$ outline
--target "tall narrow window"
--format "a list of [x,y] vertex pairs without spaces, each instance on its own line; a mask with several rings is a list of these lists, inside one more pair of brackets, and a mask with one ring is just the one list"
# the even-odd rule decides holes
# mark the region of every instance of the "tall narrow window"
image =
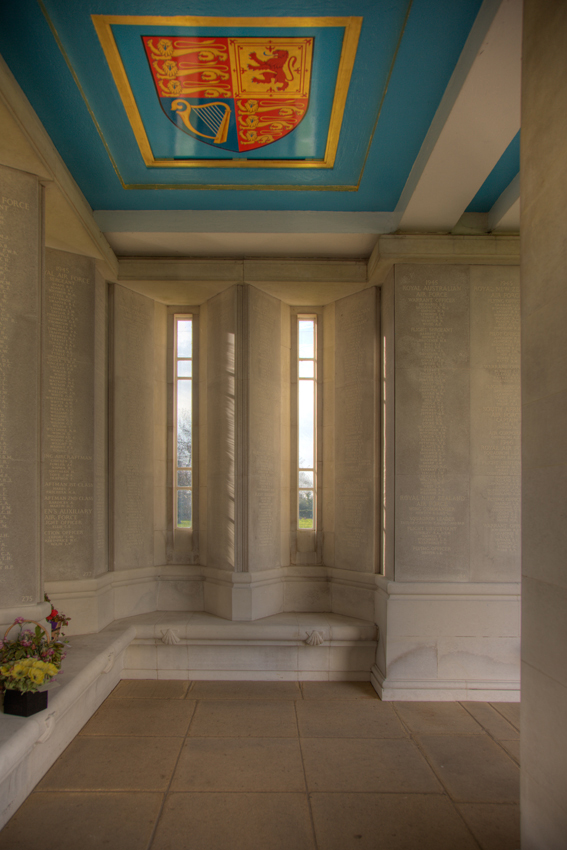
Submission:
[[315,316],[298,315],[298,529],[315,529],[316,505],[316,392],[317,370],[317,321]]
[[174,472],[174,506],[176,527],[192,528],[192,488],[193,484],[192,467],[192,415],[193,343],[193,316],[185,314],[180,316],[175,316],[175,355],[174,359],[175,369],[174,379],[175,389],[175,409],[174,448],[175,467]]

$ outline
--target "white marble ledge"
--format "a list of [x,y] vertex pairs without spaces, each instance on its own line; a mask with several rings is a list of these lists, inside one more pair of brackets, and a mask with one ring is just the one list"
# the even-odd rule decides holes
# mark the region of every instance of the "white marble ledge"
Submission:
[[23,746],[33,745],[46,733],[46,720],[64,714],[73,703],[79,699],[92,682],[112,664],[115,657],[131,643],[135,636],[135,629],[122,627],[119,634],[101,632],[97,635],[76,636],[70,639],[66,657],[63,662],[62,671],[43,689],[49,691],[49,700],[47,709],[28,718],[24,718],[0,713],[0,777],[10,770]]
[[300,613],[286,612],[251,621],[232,621],[204,612],[153,612],[115,621],[100,634],[116,633],[129,626],[135,627],[137,640],[150,639],[161,640],[167,631],[172,630],[182,642],[205,640],[227,642],[235,640],[246,641],[305,641],[313,631],[321,632],[324,642],[345,641],[377,641],[377,626],[372,622],[333,613]]
[[49,694],[48,708],[28,718],[0,714],[0,829],[7,821],[60,754],[120,680],[125,650],[135,637],[135,629],[128,626],[116,632],[72,637],[60,674],[45,687]]

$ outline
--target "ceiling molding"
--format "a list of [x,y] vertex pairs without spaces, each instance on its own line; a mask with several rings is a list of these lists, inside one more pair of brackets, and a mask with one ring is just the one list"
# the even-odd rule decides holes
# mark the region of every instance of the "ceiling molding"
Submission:
[[[69,229],[71,225],[77,232],[77,243],[75,252],[86,253],[103,263],[115,275],[118,269],[116,256],[95,221],[91,208],[54,145],[34,110],[2,57],[0,55],[0,104],[13,120],[12,129],[20,133],[26,150],[31,154],[27,168],[47,184],[46,199],[46,230],[49,244],[55,247],[65,246],[64,250],[73,251],[75,246]],[[14,151],[15,161],[2,163],[22,170],[21,154]],[[65,211],[64,220],[60,223],[61,211]]]
[[379,285],[384,279],[395,263],[467,264],[486,265],[520,265],[520,241],[517,235],[480,235],[476,236],[424,234],[397,234],[381,236],[368,262],[368,285]]
[[96,210],[93,217],[102,231],[116,233],[122,232],[217,233],[390,233],[396,229],[394,214],[389,212],[345,212],[286,210],[281,211],[263,210]]

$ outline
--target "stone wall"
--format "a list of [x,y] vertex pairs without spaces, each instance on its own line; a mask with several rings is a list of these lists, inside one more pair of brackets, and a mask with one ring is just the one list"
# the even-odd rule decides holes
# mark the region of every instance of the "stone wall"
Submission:
[[42,242],[41,191],[37,177],[0,166],[0,221],[2,236],[0,247],[0,603],[0,624],[10,624],[15,616],[41,617],[36,606],[42,598],[40,579],[40,392],[40,358]]
[[523,467],[522,658],[522,768],[521,801],[523,850],[560,850],[567,834],[567,808],[564,801],[567,784],[567,551],[567,289],[565,283],[567,263],[567,159],[565,155],[567,74],[567,5],[556,0],[524,0],[521,167],[522,171],[521,228],[522,266],[522,416]]
[[382,578],[378,579],[377,616],[383,637],[377,661],[376,679],[384,698],[492,698],[519,699],[520,456],[519,275],[518,267],[429,265],[399,265],[383,286],[383,412],[386,442],[383,451]]
[[106,571],[108,554],[107,527],[106,367],[106,283],[95,272],[94,261],[78,255],[47,249],[43,296],[42,389],[42,484],[43,570],[46,581],[90,578]]
[[114,570],[130,569],[154,566],[154,304],[152,300],[117,285],[113,289],[112,334],[113,376],[111,390],[112,405],[111,418],[112,471],[111,475],[112,513],[112,566]]

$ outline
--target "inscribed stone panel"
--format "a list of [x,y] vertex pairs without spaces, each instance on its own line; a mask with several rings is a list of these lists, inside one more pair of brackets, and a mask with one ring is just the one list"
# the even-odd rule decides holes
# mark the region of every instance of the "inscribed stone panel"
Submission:
[[376,506],[375,453],[377,447],[376,370],[377,297],[375,287],[337,301],[335,310],[335,567],[364,571],[374,571],[376,556]]
[[468,266],[396,266],[395,297],[395,357],[396,391],[395,406],[396,458],[396,507],[395,526],[396,580],[467,580],[469,576],[469,447],[470,433],[469,354],[470,287]]
[[94,571],[94,476],[95,460],[94,429],[95,283],[94,260],[49,248],[46,252],[46,264],[43,301],[42,442],[43,475],[42,486],[43,536],[43,562],[46,580],[60,580],[93,577]]
[[248,494],[248,571],[272,569],[280,565],[281,455],[281,306],[279,301],[252,286],[247,286],[248,334]]
[[119,286],[115,286],[113,320],[114,375],[113,390],[113,506],[114,569],[128,569],[153,565],[153,524],[154,520],[153,461],[154,438],[153,355],[154,306],[152,300]]
[[471,269],[471,579],[479,581],[515,581],[520,579],[520,470],[521,460],[520,429],[521,412],[520,401],[520,308],[519,269],[515,267],[484,266]]
[[37,177],[0,166],[0,595],[2,608],[40,601],[39,546],[39,453],[40,295],[41,247],[40,190]]

